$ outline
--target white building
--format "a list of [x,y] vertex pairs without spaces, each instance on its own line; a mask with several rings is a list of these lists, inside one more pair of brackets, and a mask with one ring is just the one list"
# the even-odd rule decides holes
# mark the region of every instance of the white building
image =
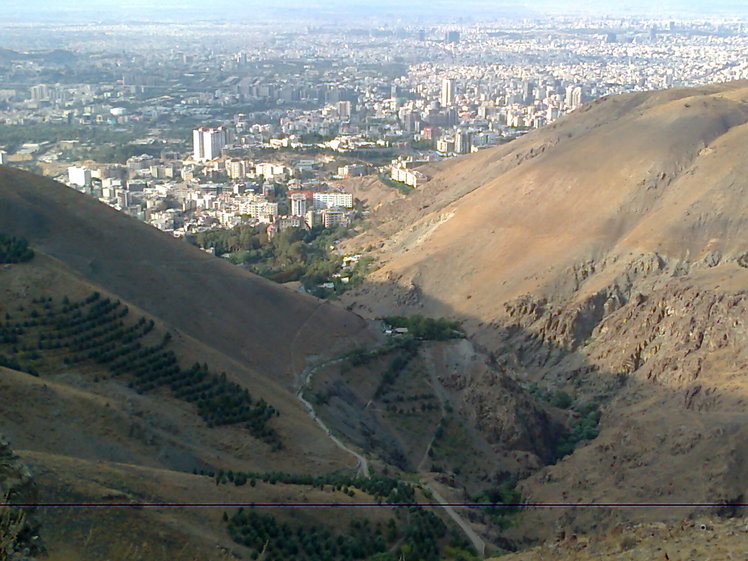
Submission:
[[266,163],[260,163],[255,166],[255,175],[258,177],[263,177],[266,179],[272,179],[280,177],[287,177],[287,169],[284,165],[264,162]]
[[291,216],[305,216],[307,209],[307,197],[305,193],[293,193],[290,198],[291,210]]
[[403,183],[417,189],[430,179],[420,171],[403,167],[391,166],[391,178],[396,181]]
[[70,184],[82,187],[89,186],[91,183],[91,172],[88,168],[82,167],[73,166],[68,168],[68,179]]
[[232,179],[242,179],[246,177],[249,165],[246,161],[234,159],[226,161],[226,168],[228,176]]
[[456,80],[453,78],[443,78],[440,98],[440,102],[443,107],[448,107],[454,104],[455,98],[455,89]]
[[348,178],[356,176],[361,176],[365,175],[366,171],[366,166],[359,164],[350,164],[338,168],[338,175],[343,178]]
[[352,107],[350,101],[340,101],[337,108],[340,119],[345,120],[350,119],[351,115]]
[[251,218],[255,218],[262,222],[267,223],[272,222],[275,217],[278,216],[278,203],[263,201],[251,201],[240,204],[239,210],[240,214],[246,215]]
[[466,131],[459,131],[455,134],[454,141],[454,152],[458,154],[465,154],[470,152],[471,146],[471,135]]
[[346,212],[340,208],[326,208],[320,212],[324,228],[332,228],[341,225],[348,225],[348,217]]
[[405,158],[400,157],[392,162],[390,169],[390,177],[394,180],[416,188],[421,186],[429,180],[427,176],[414,168],[429,163],[425,160],[416,160],[411,157]]
[[319,209],[335,207],[346,208],[353,208],[353,195],[349,193],[337,192],[329,192],[327,193],[313,193],[313,203],[315,208]]
[[4,165],[7,164],[7,152],[0,150],[0,165]]
[[583,96],[583,89],[579,86],[567,86],[566,91],[565,100],[565,104],[568,109],[574,109],[578,107],[582,104]]
[[437,140],[436,147],[437,151],[441,153],[445,153],[445,154],[454,152],[455,148],[454,138],[444,137]]
[[221,149],[228,144],[233,141],[233,134],[228,128],[221,126],[214,128],[201,128],[193,130],[193,145],[194,151],[193,158],[197,161],[204,161],[216,159],[220,154]]

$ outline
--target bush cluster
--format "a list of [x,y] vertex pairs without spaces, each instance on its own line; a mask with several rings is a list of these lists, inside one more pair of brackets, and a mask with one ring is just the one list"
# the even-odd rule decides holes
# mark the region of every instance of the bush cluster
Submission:
[[241,486],[247,483],[254,484],[258,481],[271,484],[278,484],[299,485],[318,488],[323,491],[328,486],[335,491],[341,491],[352,496],[353,489],[357,489],[372,496],[378,501],[391,504],[413,504],[415,500],[415,490],[413,486],[399,479],[379,474],[367,478],[338,473],[312,475],[308,474],[298,474],[283,472],[239,472],[219,470],[195,470],[194,473],[214,478],[217,484],[233,483],[234,485]]
[[23,238],[13,237],[0,233],[0,263],[19,263],[28,261],[32,259],[34,255],[33,249],[29,248],[27,240]]
[[[240,509],[232,516],[224,515],[230,535],[234,541],[253,549],[251,559],[257,559],[264,551],[264,558],[270,561],[290,559],[308,561],[346,561],[360,559],[370,559],[380,561],[394,561],[398,559],[412,559],[420,561],[439,561],[442,551],[442,545],[447,529],[445,524],[430,511],[417,507],[411,507],[399,513],[400,523],[391,518],[385,525],[378,522],[373,525],[368,519],[352,519],[346,532],[335,533],[325,526],[279,522],[275,516],[258,512],[254,509]],[[395,549],[396,554],[388,550]]]
[[385,322],[393,328],[407,328],[409,334],[419,339],[426,340],[445,340],[466,337],[465,332],[459,322],[442,318],[428,318],[417,314],[410,316],[390,316],[385,318]]

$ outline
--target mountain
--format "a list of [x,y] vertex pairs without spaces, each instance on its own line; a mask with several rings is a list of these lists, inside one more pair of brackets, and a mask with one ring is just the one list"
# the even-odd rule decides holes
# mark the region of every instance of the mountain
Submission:
[[[34,478],[39,502],[109,503],[256,502],[375,500],[363,492],[355,500],[343,492],[283,483],[229,486],[215,473],[236,473],[355,474],[356,458],[336,445],[308,414],[296,395],[306,365],[375,341],[365,321],[345,310],[266,281],[59,184],[0,165],[0,229],[4,235],[25,238],[35,253],[30,261],[0,264],[0,386],[1,430]],[[151,559],[216,558],[216,547],[248,555],[251,550],[230,540],[220,509],[85,509],[43,508],[37,513],[50,559],[87,558],[121,558],[127,550]],[[313,510],[301,519],[319,520]],[[135,544],[132,532],[142,536]]]
[[269,382],[290,384],[303,367],[305,357],[334,349],[337,341],[343,346],[366,331],[365,322],[356,316],[312,297],[290,291],[211,256],[187,244],[97,202],[86,196],[46,180],[5,167],[0,169],[0,222],[4,231],[25,237],[33,247],[73,274],[101,287],[171,325],[181,334],[202,341],[265,375]]
[[[451,545],[485,552],[520,549],[545,541],[572,559],[577,547],[599,537],[601,555],[619,549],[646,557],[653,543],[641,528],[664,528],[680,541],[683,520],[702,516],[732,540],[733,527],[718,518],[743,514],[748,478],[746,407],[748,248],[746,244],[748,83],[600,98],[549,126],[501,146],[424,168],[431,181],[409,196],[390,197],[379,183],[361,180],[359,187],[374,202],[368,227],[343,245],[377,259],[378,269],[336,303],[321,301],[267,281],[49,180],[0,166],[0,234],[28,239],[34,258],[15,241],[17,262],[0,264],[0,429],[32,476],[40,500],[50,502],[144,503],[227,502],[468,502],[606,503],[595,508],[457,508],[411,512],[373,509],[354,524],[320,509],[285,509],[269,518],[261,509],[39,509],[37,516],[50,559],[139,557],[165,559],[258,557],[273,536],[268,559],[307,558],[322,546],[344,559],[354,539],[356,552],[428,550],[434,560]],[[409,336],[385,335],[377,317],[409,325]],[[528,559],[545,556],[544,549],[528,551]],[[630,529],[638,543],[617,537]]]
[[[738,512],[748,490],[746,411],[746,288],[748,284],[748,171],[745,158],[748,142],[748,83],[739,83],[601,98],[544,128],[502,146],[421,168],[432,180],[412,195],[383,206],[371,215],[371,227],[351,243],[353,249],[372,248],[380,266],[358,290],[345,294],[345,303],[364,315],[419,314],[456,318],[506,373],[528,388],[547,396],[564,391],[571,399],[569,421],[585,434],[585,414],[596,406],[601,414],[599,428],[588,430],[571,454],[536,472],[518,486],[530,501],[552,502],[718,503],[724,513]],[[538,510],[524,514],[523,530],[540,538],[552,535],[557,527],[587,530],[635,520],[679,519],[699,509],[685,506],[681,509]],[[479,377],[466,383],[482,396],[494,384]]]

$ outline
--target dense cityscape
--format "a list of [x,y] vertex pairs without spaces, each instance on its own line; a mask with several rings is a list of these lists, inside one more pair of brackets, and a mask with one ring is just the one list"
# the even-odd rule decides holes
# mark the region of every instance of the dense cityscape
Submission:
[[50,24],[42,35],[18,24],[5,27],[6,48],[0,52],[0,161],[46,174],[177,236],[246,224],[264,228],[271,236],[286,229],[346,226],[365,210],[346,188],[346,179],[376,174],[389,186],[403,190],[424,187],[430,178],[417,168],[422,164],[504,143],[532,129],[542,127],[595,98],[612,94],[728,81],[748,77],[748,28],[739,21],[550,18],[474,25],[410,26],[406,25],[300,24],[274,30],[258,24]]

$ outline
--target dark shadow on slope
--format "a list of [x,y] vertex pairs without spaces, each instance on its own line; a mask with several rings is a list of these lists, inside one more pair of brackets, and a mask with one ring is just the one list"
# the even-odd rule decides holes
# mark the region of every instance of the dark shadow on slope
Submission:
[[[702,511],[732,515],[742,511],[736,504],[743,502],[748,432],[742,428],[747,419],[742,410],[720,411],[708,406],[694,407],[688,398],[689,388],[673,388],[640,379],[634,374],[604,370],[584,356],[584,343],[595,327],[584,328],[572,351],[517,325],[492,325],[493,337],[484,346],[457,341],[443,343],[421,342],[419,355],[424,369],[433,369],[419,378],[404,368],[400,374],[416,381],[397,390],[404,404],[412,394],[432,393],[443,410],[416,407],[403,415],[375,393],[397,353],[372,362],[368,369],[336,365],[319,374],[313,390],[322,398],[317,402],[326,419],[344,436],[408,471],[430,472],[449,489],[451,501],[469,500],[487,488],[494,488],[514,478],[521,480],[518,487],[527,501],[545,503],[630,505],[624,506],[526,509],[512,528],[488,530],[487,537],[495,543],[517,546],[535,539],[607,528],[626,521],[679,520]],[[392,310],[393,314],[406,315],[446,305],[421,294],[418,304]],[[428,454],[445,430],[453,441],[451,455]],[[478,319],[446,313],[447,317],[475,326]],[[486,513],[472,513],[477,522],[487,522]],[[643,503],[661,505],[679,503],[685,506],[630,506]]]

